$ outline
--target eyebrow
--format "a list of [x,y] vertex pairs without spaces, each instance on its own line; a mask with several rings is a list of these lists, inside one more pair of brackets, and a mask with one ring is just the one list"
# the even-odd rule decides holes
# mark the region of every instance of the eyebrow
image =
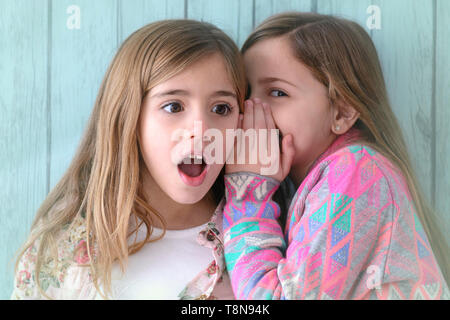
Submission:
[[[177,89],[173,90],[170,90],[159,93],[152,95],[152,97],[156,97],[160,98],[162,97],[179,95],[184,96],[189,96],[190,92],[185,90]],[[210,96],[213,97],[231,97],[237,99],[237,95],[234,93],[229,91],[223,90],[218,90],[220,91],[216,91]]]
[[273,82],[277,82],[277,81],[286,83],[294,87],[298,87],[297,86],[290,82],[286,80],[274,77],[267,77],[265,78],[260,79],[257,81],[261,84],[269,83]]

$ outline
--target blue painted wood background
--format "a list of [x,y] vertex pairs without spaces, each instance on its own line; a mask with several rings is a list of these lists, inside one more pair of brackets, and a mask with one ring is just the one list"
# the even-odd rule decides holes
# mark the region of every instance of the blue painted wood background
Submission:
[[[450,229],[450,145],[449,141],[450,105],[450,0],[268,0],[94,0],[0,0],[0,180],[2,184],[0,191],[0,299],[8,299],[12,290],[13,255],[27,235],[37,208],[68,166],[88,119],[104,72],[121,42],[133,31],[150,22],[168,18],[191,18],[211,22],[220,27],[241,45],[254,26],[274,13],[290,10],[310,11],[340,15],[358,21],[370,33],[379,51],[393,107],[405,133],[410,151],[419,177],[427,196],[440,212],[442,230],[447,233]],[[366,10],[371,5],[377,5],[381,11],[381,29],[368,29],[366,22],[372,13]],[[66,23],[74,13],[68,10],[74,4],[80,11],[80,29],[69,29]]]

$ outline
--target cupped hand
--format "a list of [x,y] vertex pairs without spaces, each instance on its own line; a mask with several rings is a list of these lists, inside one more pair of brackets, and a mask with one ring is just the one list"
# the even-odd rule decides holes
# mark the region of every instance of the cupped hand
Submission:
[[254,100],[246,100],[244,114],[240,116],[238,130],[236,135],[234,149],[227,161],[225,171],[226,173],[243,172],[250,172],[270,177],[280,181],[284,180],[289,172],[295,152],[293,144],[293,137],[289,134],[283,137],[281,144],[281,153],[279,142],[279,131],[276,127],[270,106],[256,98]]

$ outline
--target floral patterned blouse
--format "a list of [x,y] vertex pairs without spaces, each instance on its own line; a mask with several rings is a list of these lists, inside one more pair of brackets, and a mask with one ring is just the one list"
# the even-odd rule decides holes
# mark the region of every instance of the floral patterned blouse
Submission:
[[[92,280],[91,270],[88,265],[89,259],[87,250],[85,221],[83,217],[77,216],[73,222],[62,229],[58,236],[58,261],[50,260],[42,265],[40,275],[41,287],[45,294],[54,299],[80,299],[87,300],[103,298],[97,291]],[[229,278],[225,268],[222,232],[222,213],[225,201],[222,199],[205,228],[199,232],[197,239],[199,245],[211,248],[212,258],[211,263],[193,279],[187,283],[185,287],[179,295],[179,299],[234,299],[232,292]],[[25,253],[19,262],[14,281],[14,289],[10,299],[47,299],[40,292],[35,281],[35,266],[39,240],[37,240]]]

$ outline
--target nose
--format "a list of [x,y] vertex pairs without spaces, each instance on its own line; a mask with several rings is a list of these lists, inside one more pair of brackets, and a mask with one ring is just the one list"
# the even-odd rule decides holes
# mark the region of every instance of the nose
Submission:
[[204,148],[207,143],[204,138],[205,136],[205,132],[209,129],[210,125],[210,120],[208,116],[207,111],[205,111],[207,108],[203,106],[192,108],[190,116],[186,117],[185,122],[185,128],[188,133],[188,137],[191,141],[191,147],[196,150],[200,148]]
[[186,130],[188,130],[190,139],[191,138],[193,138],[197,136],[203,137],[203,136],[205,132],[208,128],[209,127],[209,123],[208,118],[204,111],[193,111],[191,115],[192,116],[187,117],[186,120],[185,126]]

